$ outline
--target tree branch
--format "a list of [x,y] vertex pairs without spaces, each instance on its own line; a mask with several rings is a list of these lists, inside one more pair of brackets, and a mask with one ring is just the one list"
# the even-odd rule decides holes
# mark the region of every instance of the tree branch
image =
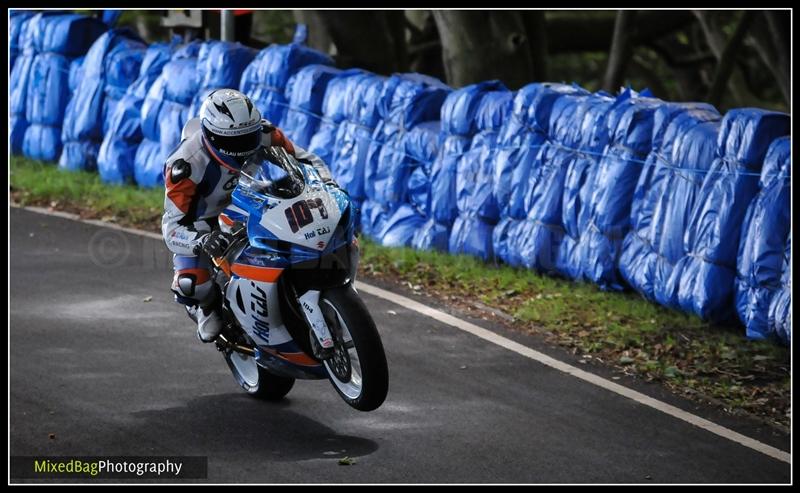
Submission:
[[636,15],[636,11],[624,10],[620,10],[617,15],[612,41],[609,53],[609,59],[603,83],[603,88],[607,91],[614,93],[619,87],[624,79],[624,72],[631,53],[631,40],[632,36],[630,33],[633,29],[634,22]]
[[[611,15],[606,16],[597,14],[590,17],[571,14],[563,15],[547,16],[546,30],[548,43],[548,50],[550,54],[570,52],[597,51],[608,51],[608,40],[612,38],[615,24],[615,17]],[[631,45],[643,44],[648,41],[655,40],[693,23],[695,19],[689,11],[643,11],[638,13],[636,22],[638,30],[631,39]]]
[[750,26],[755,18],[755,12],[748,10],[743,13],[737,25],[736,30],[720,55],[720,60],[714,75],[712,83],[708,93],[707,99],[712,105],[719,106],[723,93],[733,72],[738,51]]

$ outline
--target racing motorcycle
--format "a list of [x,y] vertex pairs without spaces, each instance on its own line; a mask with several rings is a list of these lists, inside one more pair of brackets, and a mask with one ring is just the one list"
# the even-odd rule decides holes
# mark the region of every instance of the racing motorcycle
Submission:
[[[334,185],[324,183],[313,165],[297,161],[280,146],[260,149],[245,162],[230,204],[219,216],[220,229],[231,235],[229,246],[221,257],[213,258],[213,279],[221,291],[223,328],[215,343],[239,385],[252,396],[268,400],[279,400],[289,392],[297,379],[328,379],[343,400],[355,409],[369,411],[379,408],[388,392],[388,368],[381,339],[371,316],[353,285],[358,263],[358,248],[353,207],[348,194]],[[190,318],[196,321],[194,307],[186,307]]]

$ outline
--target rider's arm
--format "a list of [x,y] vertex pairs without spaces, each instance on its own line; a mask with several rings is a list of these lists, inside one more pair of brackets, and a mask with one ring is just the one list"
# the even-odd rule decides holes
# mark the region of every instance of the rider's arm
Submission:
[[162,219],[162,233],[167,246],[174,254],[189,256],[196,255],[193,251],[199,240],[209,229],[205,222],[195,223],[197,200],[197,185],[199,178],[194,177],[192,170],[192,165],[183,159],[178,159],[167,163],[165,170],[165,190],[164,213]]
[[264,145],[272,145],[282,147],[300,161],[310,163],[319,173],[324,182],[332,182],[333,178],[329,169],[321,158],[314,154],[293,144],[280,129],[264,121],[265,134],[268,136]]

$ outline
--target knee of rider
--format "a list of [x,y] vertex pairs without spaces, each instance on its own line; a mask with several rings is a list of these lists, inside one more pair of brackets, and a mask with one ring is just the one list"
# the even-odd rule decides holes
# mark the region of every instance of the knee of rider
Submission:
[[213,283],[207,273],[204,275],[194,272],[177,272],[173,281],[172,289],[178,296],[178,301],[185,304],[197,304],[201,305],[209,303],[213,301],[215,293]]

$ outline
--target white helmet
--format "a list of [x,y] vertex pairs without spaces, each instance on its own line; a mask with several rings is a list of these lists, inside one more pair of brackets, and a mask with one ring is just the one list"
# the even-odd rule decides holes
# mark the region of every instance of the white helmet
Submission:
[[199,115],[203,132],[208,144],[225,156],[232,158],[241,163],[249,156],[257,150],[261,144],[261,114],[248,97],[239,91],[231,89],[219,89],[211,92],[201,106]]

